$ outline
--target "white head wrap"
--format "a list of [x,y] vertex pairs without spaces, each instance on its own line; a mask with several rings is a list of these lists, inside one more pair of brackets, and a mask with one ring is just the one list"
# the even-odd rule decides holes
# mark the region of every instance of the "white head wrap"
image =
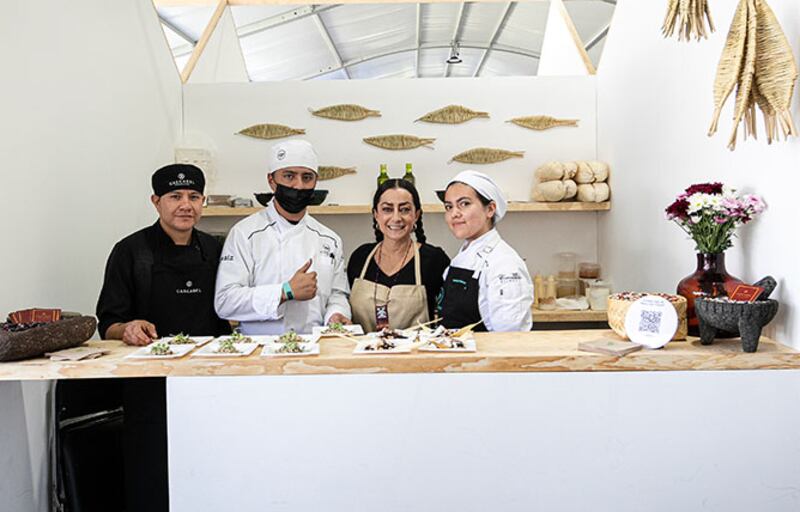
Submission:
[[495,223],[499,222],[504,216],[507,210],[507,202],[500,189],[497,185],[490,177],[483,173],[471,170],[466,170],[461,172],[449,181],[445,188],[456,182],[461,182],[471,187],[482,196],[496,203],[496,209],[494,217]]
[[289,167],[304,167],[318,173],[318,157],[313,147],[308,141],[300,139],[294,139],[280,142],[272,146],[269,151],[268,174]]

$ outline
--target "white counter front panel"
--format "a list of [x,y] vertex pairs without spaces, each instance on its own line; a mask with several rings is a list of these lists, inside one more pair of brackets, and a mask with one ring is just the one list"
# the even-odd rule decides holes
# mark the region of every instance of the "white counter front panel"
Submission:
[[797,511],[800,507],[800,372],[794,371],[585,373],[423,374],[168,378],[171,511],[180,512],[204,510],[261,511],[463,511],[600,510],[633,511],[716,510],[728,512],[743,510]]

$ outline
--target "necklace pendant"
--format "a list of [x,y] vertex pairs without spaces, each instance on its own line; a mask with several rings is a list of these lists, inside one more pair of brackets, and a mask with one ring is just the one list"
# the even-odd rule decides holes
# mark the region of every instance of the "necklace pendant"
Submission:
[[375,309],[375,314],[376,324],[377,330],[381,330],[389,327],[389,323],[388,304],[382,304],[380,305],[376,304]]

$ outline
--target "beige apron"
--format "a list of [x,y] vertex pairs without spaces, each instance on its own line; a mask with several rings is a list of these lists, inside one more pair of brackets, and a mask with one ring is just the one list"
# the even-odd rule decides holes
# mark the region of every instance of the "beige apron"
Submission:
[[414,243],[415,250],[414,259],[416,285],[395,285],[390,288],[384,285],[373,282],[364,278],[366,271],[375,253],[380,246],[380,243],[371,251],[364,264],[359,278],[355,278],[350,295],[350,302],[354,323],[362,325],[366,332],[373,332],[377,330],[376,317],[376,298],[379,305],[388,304],[389,323],[392,328],[404,329],[429,320],[426,289],[421,283],[421,277],[419,247]]

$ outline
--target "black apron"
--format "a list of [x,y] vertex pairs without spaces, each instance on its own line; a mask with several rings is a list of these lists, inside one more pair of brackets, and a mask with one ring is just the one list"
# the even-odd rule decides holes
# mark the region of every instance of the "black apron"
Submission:
[[[473,275],[475,271],[451,266],[448,270],[444,281],[441,313],[442,317],[441,324],[450,329],[455,329],[479,322],[481,318],[479,307],[479,282]],[[483,323],[472,329],[476,331],[487,331]]]
[[214,291],[217,268],[209,261],[189,263],[168,262],[164,260],[164,250],[156,252],[152,269],[152,276],[150,310],[150,321],[155,324],[158,335],[162,337],[181,333],[197,336],[216,335],[219,328],[219,321],[214,309]]
[[[138,378],[125,380],[124,393],[125,425],[123,436],[125,476],[125,496],[126,512],[167,512],[169,507],[166,408],[166,383],[164,378]],[[154,251],[148,320],[155,324],[158,335],[162,337],[181,333],[198,336],[215,335],[219,332],[219,322],[213,303],[216,269],[212,262],[202,261],[191,261],[182,254],[166,262],[164,256],[171,248],[162,248]],[[201,250],[197,247],[188,250]]]

